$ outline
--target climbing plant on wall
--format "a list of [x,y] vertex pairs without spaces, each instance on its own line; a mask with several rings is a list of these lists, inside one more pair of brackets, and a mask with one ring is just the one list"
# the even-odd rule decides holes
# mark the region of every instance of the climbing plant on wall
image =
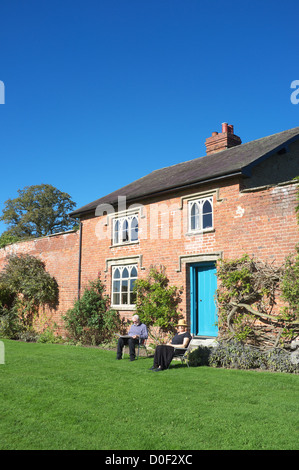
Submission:
[[[263,349],[272,348],[278,345],[285,345],[299,334],[299,319],[294,308],[277,308],[277,301],[280,294],[280,288],[286,276],[286,271],[284,267],[279,267],[258,261],[244,254],[241,258],[227,261],[223,260],[218,264],[218,278],[221,282],[217,291],[217,297],[220,332],[219,336],[223,339],[234,338],[240,341],[258,346]],[[289,273],[294,266],[289,264]],[[291,274],[287,276],[290,280]],[[296,266],[299,269],[299,262]]]

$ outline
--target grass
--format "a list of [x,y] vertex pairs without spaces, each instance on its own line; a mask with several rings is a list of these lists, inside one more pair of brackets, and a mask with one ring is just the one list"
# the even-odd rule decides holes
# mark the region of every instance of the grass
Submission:
[[298,450],[298,431],[299,427],[298,406],[299,375],[277,373],[216,369],[205,367],[187,368],[178,364],[163,372],[151,372],[152,358],[141,357],[133,363],[128,360],[128,356],[121,361],[115,361],[115,352],[97,349],[60,345],[24,343],[5,340],[5,364],[0,364],[0,450],[7,450],[161,450],[267,450]]

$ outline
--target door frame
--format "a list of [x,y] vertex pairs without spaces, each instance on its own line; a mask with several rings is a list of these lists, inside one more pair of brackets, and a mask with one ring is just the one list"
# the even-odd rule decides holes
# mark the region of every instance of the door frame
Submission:
[[[198,270],[195,268],[202,268],[207,267],[216,268],[216,260],[205,261],[192,263],[189,264],[189,271],[190,293],[190,325],[191,335],[203,337],[214,338],[218,336],[218,328],[215,328],[215,335],[204,335],[197,334],[196,322],[199,314],[198,309],[197,301],[198,293],[198,282],[197,278],[198,274]],[[217,318],[217,307],[215,304],[215,308],[216,320]],[[216,289],[217,287],[217,280],[216,282]]]

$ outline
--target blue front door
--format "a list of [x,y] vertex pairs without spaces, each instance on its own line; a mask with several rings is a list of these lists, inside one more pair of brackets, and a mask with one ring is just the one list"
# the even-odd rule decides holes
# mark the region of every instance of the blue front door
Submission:
[[209,336],[216,337],[218,333],[218,329],[216,324],[217,320],[217,310],[215,300],[215,295],[217,287],[216,268],[215,263],[198,263],[190,266],[190,290],[191,312],[191,334],[201,336]]

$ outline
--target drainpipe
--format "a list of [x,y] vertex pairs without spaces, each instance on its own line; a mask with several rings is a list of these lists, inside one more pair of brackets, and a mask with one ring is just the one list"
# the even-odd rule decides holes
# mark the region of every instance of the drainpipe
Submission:
[[[81,265],[82,247],[82,231],[83,225],[81,221],[79,223],[79,247],[78,266],[78,279],[77,292],[77,296],[78,300],[80,299],[81,281]],[[68,216],[71,219],[77,222],[79,222],[75,218]]]
[[81,262],[82,244],[82,231],[83,225],[82,227],[82,223],[80,220],[79,231],[79,251],[78,270],[78,300],[80,299],[81,281]]

